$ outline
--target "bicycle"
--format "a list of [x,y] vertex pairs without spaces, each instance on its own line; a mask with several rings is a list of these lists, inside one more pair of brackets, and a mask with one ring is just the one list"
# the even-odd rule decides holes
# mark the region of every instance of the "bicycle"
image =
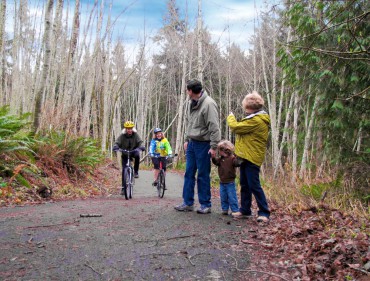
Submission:
[[[159,160],[159,173],[157,178],[156,180],[157,184],[156,188],[157,186],[158,197],[163,198],[166,189],[165,176],[165,172],[162,165],[163,165],[161,160],[160,162]],[[167,160],[168,159],[177,156],[177,154],[173,155],[175,156],[152,156],[153,158],[157,158],[160,160],[163,158]]]
[[122,174],[123,178],[122,180],[123,184],[122,189],[126,200],[127,200],[131,199],[133,195],[134,181],[134,169],[132,165],[132,162],[130,158],[130,153],[131,153],[135,150],[129,150],[119,149],[119,151],[123,153],[127,153],[127,160],[126,164],[122,163],[123,168],[123,172]]

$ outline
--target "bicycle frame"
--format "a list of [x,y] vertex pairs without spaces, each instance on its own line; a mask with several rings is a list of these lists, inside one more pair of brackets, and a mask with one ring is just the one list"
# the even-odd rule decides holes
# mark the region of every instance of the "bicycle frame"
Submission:
[[119,151],[125,153],[127,153],[127,160],[126,164],[122,163],[122,183],[126,200],[131,199],[133,194],[134,178],[134,170],[130,156],[130,154],[134,151],[120,149]]
[[[158,197],[163,198],[165,190],[166,190],[165,179],[165,171],[163,168],[163,164],[162,159],[168,159],[172,157],[166,156],[153,156],[153,158],[155,158],[159,159],[159,172],[156,181],[157,181],[157,185]],[[176,154],[173,157],[178,155]]]

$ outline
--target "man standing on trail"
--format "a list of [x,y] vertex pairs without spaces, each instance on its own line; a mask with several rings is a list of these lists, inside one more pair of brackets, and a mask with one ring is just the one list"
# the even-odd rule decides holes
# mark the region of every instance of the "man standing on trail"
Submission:
[[201,214],[206,214],[211,212],[211,187],[210,183],[211,157],[215,155],[218,143],[221,137],[218,109],[216,102],[202,89],[202,85],[200,81],[194,79],[187,82],[187,92],[190,99],[187,105],[185,118],[187,126],[185,133],[185,137],[184,150],[186,154],[186,169],[183,188],[183,203],[174,207],[178,211],[194,211],[194,196],[195,180],[197,180],[198,196],[200,207],[196,211]]

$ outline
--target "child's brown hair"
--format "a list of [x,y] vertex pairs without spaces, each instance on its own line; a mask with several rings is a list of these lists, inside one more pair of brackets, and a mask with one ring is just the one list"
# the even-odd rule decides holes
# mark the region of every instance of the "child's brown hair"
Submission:
[[228,154],[231,155],[234,151],[235,147],[234,146],[230,141],[226,140],[221,140],[218,144],[217,146],[218,150],[222,150]]

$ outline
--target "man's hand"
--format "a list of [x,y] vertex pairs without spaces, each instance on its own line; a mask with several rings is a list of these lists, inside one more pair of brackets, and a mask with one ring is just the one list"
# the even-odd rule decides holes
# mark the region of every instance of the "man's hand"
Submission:
[[186,154],[188,143],[188,142],[185,142],[184,145],[184,150]]
[[212,148],[211,148],[208,153],[212,155],[211,156],[213,159],[216,155],[216,150],[215,150]]

